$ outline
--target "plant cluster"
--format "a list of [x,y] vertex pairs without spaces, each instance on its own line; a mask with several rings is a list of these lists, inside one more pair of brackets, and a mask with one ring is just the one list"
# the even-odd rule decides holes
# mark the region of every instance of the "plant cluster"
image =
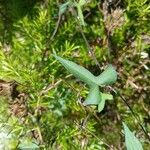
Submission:
[[[1,105],[0,114],[0,149],[36,149],[51,150],[55,149],[66,150],[73,149],[77,150],[116,149],[124,149],[126,145],[128,150],[140,150],[145,149],[149,150],[150,146],[149,136],[150,130],[149,122],[150,118],[149,109],[149,73],[150,29],[149,25],[150,3],[148,0],[127,0],[123,1],[95,0],[26,0],[22,1],[18,0],[0,0],[0,101]],[[135,131],[135,135],[130,131],[127,125]]]

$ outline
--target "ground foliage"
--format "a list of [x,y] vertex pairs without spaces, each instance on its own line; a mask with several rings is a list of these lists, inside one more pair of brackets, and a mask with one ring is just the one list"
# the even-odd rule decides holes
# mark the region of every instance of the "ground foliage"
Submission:
[[[89,150],[98,149],[124,149],[124,139],[122,122],[126,122],[140,140],[144,149],[150,149],[150,143],[148,138],[139,125],[139,121],[144,128],[147,134],[150,134],[150,115],[149,111],[150,107],[149,95],[150,89],[149,81],[150,77],[149,59],[150,51],[150,28],[149,24],[150,14],[150,4],[149,0],[116,0],[110,1],[104,0],[100,1],[96,0],[90,0],[82,7],[83,21],[78,15],[77,8],[67,6],[63,13],[60,13],[60,6],[70,1],[56,0],[27,0],[23,1],[17,0],[0,0],[0,92],[1,98],[0,120],[1,128],[0,139],[3,139],[4,148],[9,149],[22,149],[26,147],[30,149],[60,149],[64,150],[73,149],[85,149]],[[114,92],[110,87],[106,87],[101,90],[113,94],[114,100],[108,102],[103,111],[99,113],[94,107],[83,106],[82,103],[89,92],[85,84],[76,79],[63,68],[52,55],[55,53],[60,56],[77,63],[86,68],[95,75],[99,75],[108,64],[114,64],[118,73],[118,80],[112,87],[124,98],[133,111],[133,113],[120,96]]]

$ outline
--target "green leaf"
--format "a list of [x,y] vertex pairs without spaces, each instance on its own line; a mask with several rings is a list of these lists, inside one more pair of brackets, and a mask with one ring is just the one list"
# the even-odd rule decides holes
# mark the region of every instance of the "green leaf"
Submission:
[[62,15],[64,13],[66,13],[64,12],[68,9],[66,8],[71,5],[71,1],[70,3],[69,1],[65,3],[61,5],[60,4],[59,11],[59,15]]
[[78,16],[81,23],[81,25],[85,26],[85,23],[83,13],[81,7],[82,6],[77,5],[76,8],[77,6]]
[[73,62],[69,61],[58,56],[54,55],[54,56],[66,69],[76,77],[90,86],[96,85],[95,84],[95,78],[93,74],[83,67],[78,65]]
[[113,96],[111,94],[101,93],[101,100],[99,104],[98,105],[98,112],[101,112],[104,108],[106,99],[107,100],[112,100],[113,98]]
[[106,100],[112,100],[113,98],[114,97],[110,94],[102,93],[100,93],[98,85],[93,85],[90,89],[88,96],[84,102],[83,104],[86,105],[98,105],[98,106],[99,113],[102,109],[103,111],[104,105]]
[[102,72],[99,76],[95,77],[93,74],[83,67],[78,65],[75,63],[62,58],[56,55],[53,56],[70,72],[76,77],[82,81],[86,83],[90,86],[92,86],[96,84],[100,86],[107,85],[114,83],[117,79],[117,73],[112,65],[109,65],[106,69],[106,70]]
[[109,85],[115,83],[117,79],[117,73],[112,65],[109,65],[106,69],[106,70],[102,72],[99,76],[96,77],[96,81],[99,86],[104,85]]
[[26,142],[19,144],[19,149],[22,150],[28,150],[26,149],[31,150],[38,150],[39,148],[40,147],[36,144],[31,142],[24,141]]
[[83,67],[76,64],[75,63],[62,58],[56,55],[53,56],[70,72],[76,77],[80,79],[82,81],[89,85],[90,89],[88,96],[84,102],[83,104],[86,105],[98,105],[98,110],[99,112],[102,111],[105,105],[105,101],[108,100],[112,100],[113,98],[112,94],[100,93],[99,88],[99,86],[103,85],[107,85],[115,82],[117,78],[117,74],[115,70],[111,65],[101,74],[97,77],[96,78],[93,74]]
[[86,0],[80,0],[78,4],[81,6],[85,5],[86,4]]
[[125,134],[125,142],[127,149],[128,150],[143,150],[142,146],[140,142],[135,136],[129,129],[125,123],[123,123],[124,130]]
[[113,100],[113,96],[111,94],[101,93],[102,100]]
[[85,26],[85,23],[83,14],[82,10],[82,6],[86,4],[86,0],[80,0],[77,4],[76,2],[74,3],[77,9],[78,17],[81,24],[81,25]]
[[105,104],[105,100],[101,100],[99,104],[98,105],[98,112],[101,112],[104,108]]
[[95,105],[99,104],[101,100],[101,96],[99,91],[99,87],[96,85],[95,85],[91,87],[87,98],[84,102],[83,104],[86,105]]

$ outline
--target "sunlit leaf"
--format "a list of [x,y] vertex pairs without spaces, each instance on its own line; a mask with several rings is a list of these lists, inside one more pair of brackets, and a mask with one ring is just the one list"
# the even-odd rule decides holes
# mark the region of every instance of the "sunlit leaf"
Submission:
[[66,69],[76,77],[82,81],[86,83],[91,86],[95,84],[94,81],[95,83],[95,78],[93,74],[83,67],[78,65],[73,62],[69,61],[58,56],[54,55],[54,56]]
[[112,65],[109,65],[106,69],[106,70],[102,72],[99,76],[96,77],[96,80],[97,84],[101,86],[102,85],[109,85],[115,83],[117,79],[117,73]]
[[129,129],[125,123],[123,123],[124,130],[125,134],[125,142],[127,149],[128,150],[143,150],[142,146],[140,142],[135,136]]
[[84,102],[83,104],[86,105],[93,105],[91,104],[95,105],[99,104],[101,99],[101,96],[99,91],[99,87],[96,85],[95,85],[91,87],[89,93],[88,97],[87,98]]

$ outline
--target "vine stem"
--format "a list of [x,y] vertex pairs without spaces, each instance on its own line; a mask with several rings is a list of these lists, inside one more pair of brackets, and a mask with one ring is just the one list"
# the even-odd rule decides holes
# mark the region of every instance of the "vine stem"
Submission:
[[[92,132],[84,126],[82,126],[82,129],[88,132],[89,133],[98,140],[103,142],[103,144],[109,148],[111,150],[113,150],[111,146],[105,142],[104,143],[103,139],[101,139],[98,137]],[[80,124],[76,123],[78,122],[73,122],[78,126],[80,127],[78,128],[81,128]],[[89,118],[89,114],[88,116],[85,118]]]
[[112,91],[121,98],[122,101],[124,102],[131,112],[133,116],[136,120],[143,131],[150,142],[150,138],[148,134],[141,123],[138,117],[135,113],[131,107],[128,103],[126,99],[116,90],[110,86],[108,86],[111,90]]
[[94,53],[87,40],[82,28],[80,24],[80,31],[83,38],[88,49],[88,50],[93,58],[96,64],[99,68],[101,71],[100,65]]

